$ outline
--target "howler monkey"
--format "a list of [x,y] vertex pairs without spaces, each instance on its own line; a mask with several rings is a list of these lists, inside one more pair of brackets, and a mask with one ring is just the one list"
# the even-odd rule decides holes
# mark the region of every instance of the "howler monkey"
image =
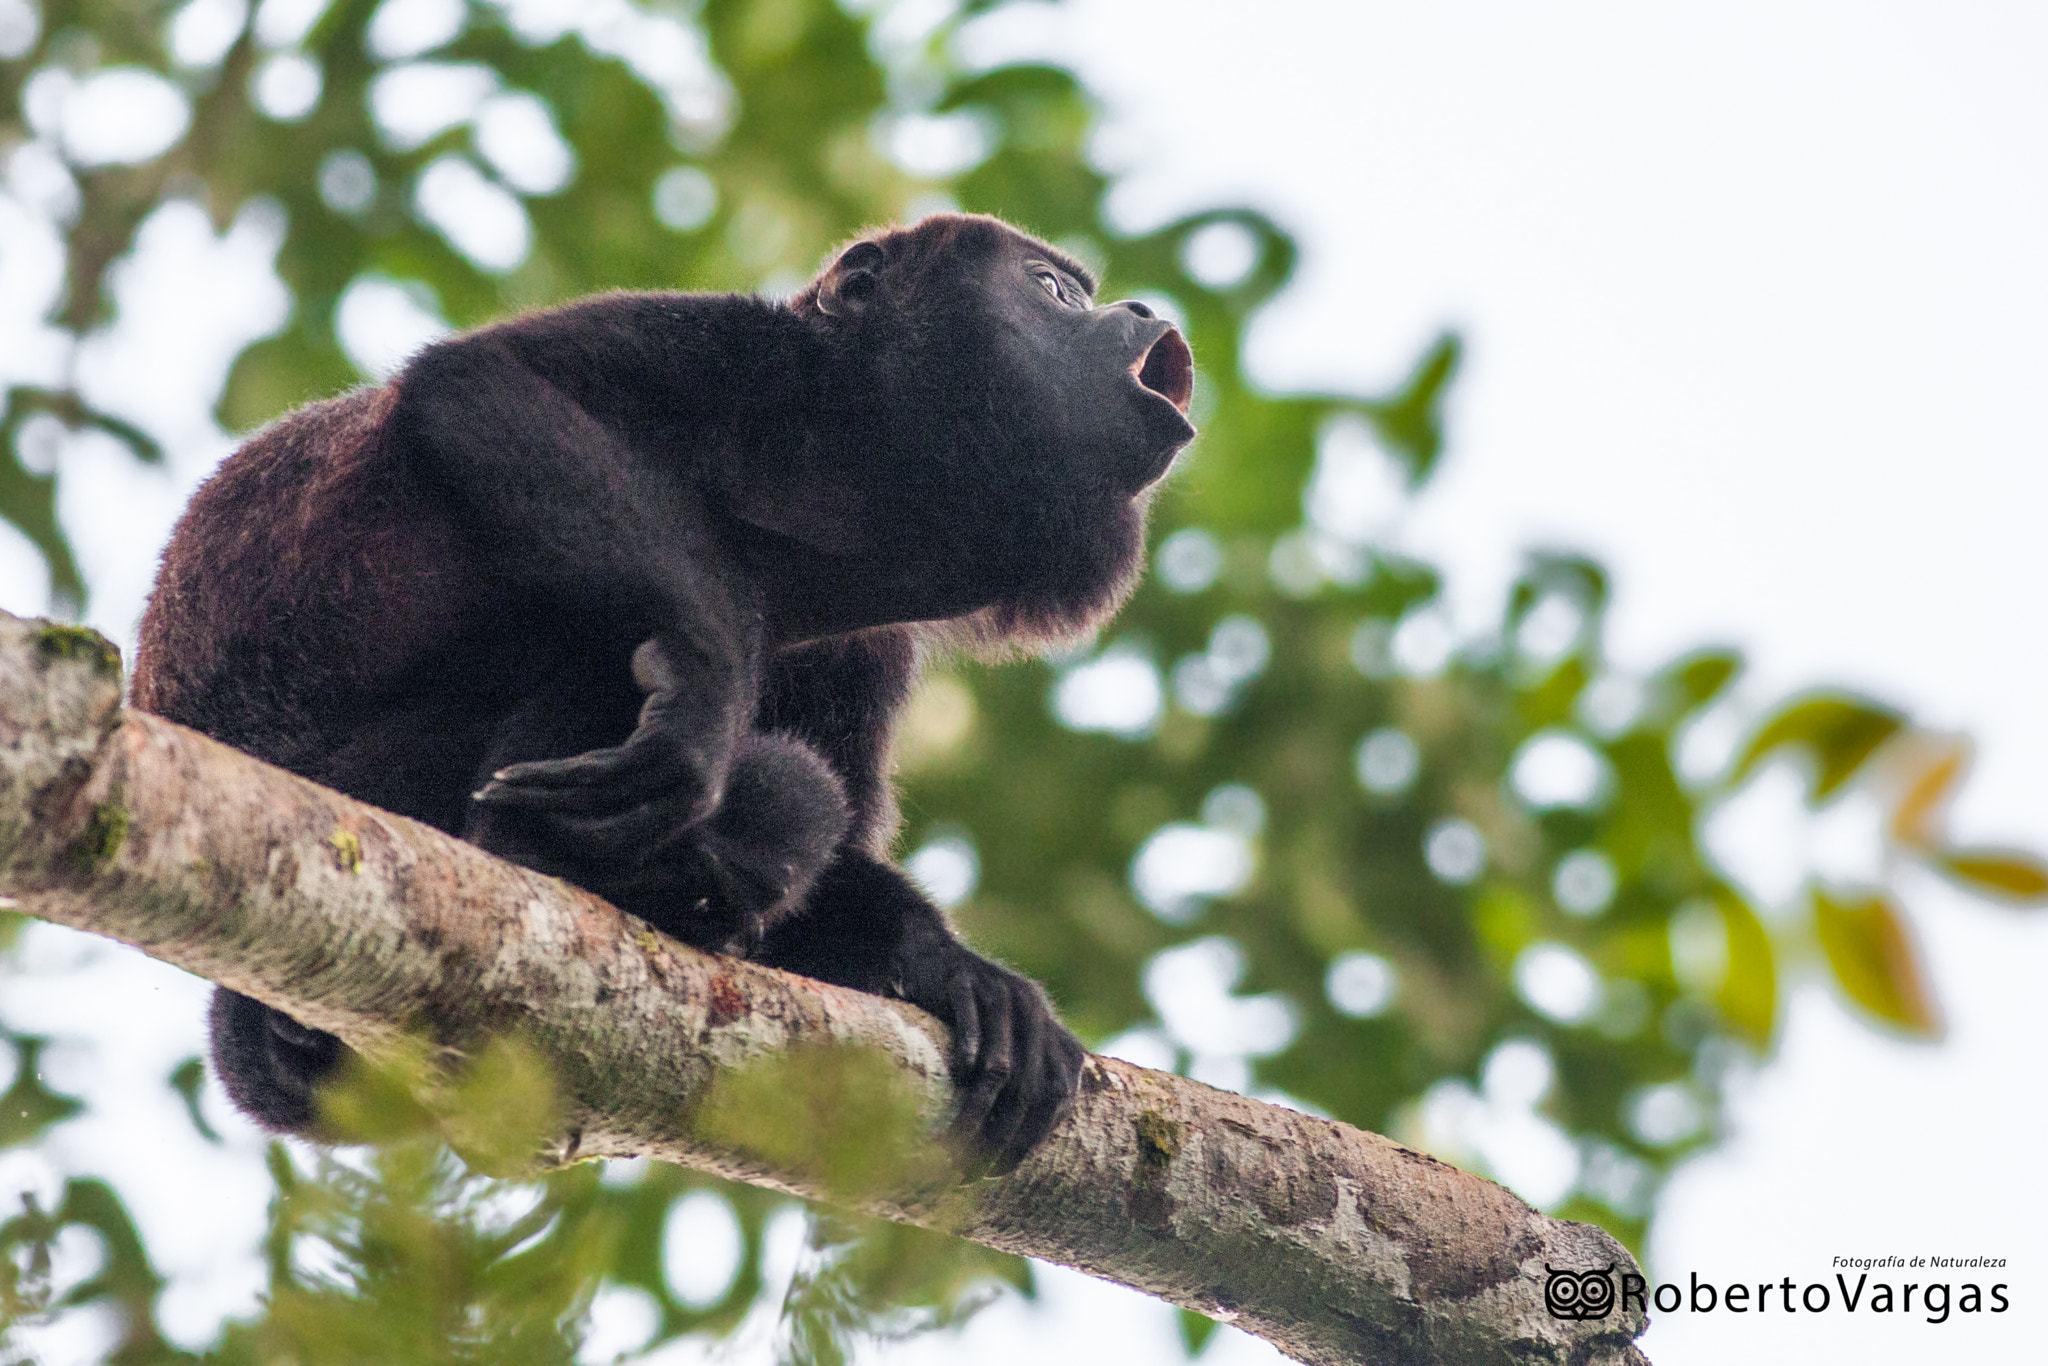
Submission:
[[[1064,254],[989,217],[945,215],[857,240],[792,301],[676,293],[612,293],[517,317],[427,346],[392,381],[299,409],[252,438],[198,491],[172,537],[142,629],[133,700],[288,769],[583,886],[681,940],[921,1005],[951,1026],[963,1135],[997,1158],[1016,1159],[1056,1121],[1076,1086],[1082,1052],[1034,983],[970,951],[884,853],[898,820],[888,772],[891,727],[929,647],[1039,643],[1084,631],[1116,607],[1139,569],[1148,493],[1190,437],[1191,356],[1178,331],[1136,301],[1095,306],[1090,272]],[[266,1127],[313,1129],[312,1088],[340,1059],[339,1041],[225,989],[212,1006],[213,1057],[232,1098]]]

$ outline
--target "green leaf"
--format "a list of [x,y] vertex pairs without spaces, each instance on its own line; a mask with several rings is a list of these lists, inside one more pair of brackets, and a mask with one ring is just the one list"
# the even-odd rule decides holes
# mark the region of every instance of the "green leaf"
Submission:
[[[66,1181],[58,1207],[46,1213],[31,1193],[20,1196],[21,1213],[0,1221],[0,1341],[11,1319],[25,1318],[102,1301],[122,1324],[121,1336],[103,1359],[119,1363],[151,1363],[177,1360],[152,1323],[151,1308],[164,1284],[150,1260],[136,1227],[111,1187],[99,1179],[74,1177]],[[67,1225],[96,1231],[105,1254],[96,1272],[58,1292],[51,1275],[51,1247]],[[26,1359],[9,1352],[4,1358],[10,1362]]]
[[37,1058],[47,1041],[43,1038],[16,1036],[13,1041],[18,1052],[17,1074],[11,1087],[0,1099],[0,1148],[22,1145],[34,1140],[50,1127],[78,1113],[84,1108],[81,1102],[50,1090],[43,1085]]
[[1883,896],[1875,895],[1851,901],[1837,900],[1817,887],[1812,892],[1818,938],[1840,985],[1852,999],[1876,1016],[1929,1039],[1940,1034],[1941,1024],[1917,951],[1903,918]]
[[1574,601],[1587,616],[1589,629],[1607,605],[1611,589],[1609,576],[1603,567],[1585,556],[1557,551],[1535,551],[1528,556],[1528,564],[1511,591],[1507,614],[1507,629],[1511,632],[1547,595],[1560,594]]
[[1912,743],[1896,766],[1909,775],[1903,783],[1889,822],[1889,838],[1912,848],[1932,852],[1939,847],[1945,809],[1970,759],[1970,745],[1961,739],[1933,735],[1916,728],[1910,737]]
[[[21,531],[42,554],[48,567],[53,594],[76,604],[84,601],[85,583],[56,517],[56,483],[54,474],[35,474],[22,467],[13,452],[10,438],[7,452],[0,452],[0,519]],[[10,437],[19,424],[12,419],[22,411],[17,407],[4,429]]]
[[174,1069],[168,1079],[171,1087],[180,1097],[195,1128],[207,1141],[218,1144],[224,1141],[206,1120],[201,1110],[199,1097],[204,1084],[205,1068],[201,1059],[195,1056],[188,1058]]
[[785,1360],[807,1366],[828,1366],[848,1360],[848,1347],[860,1340],[881,1344],[935,1328],[958,1327],[994,1300],[1005,1285],[1028,1298],[1032,1292],[1030,1265],[1025,1259],[923,1229],[859,1216],[820,1212],[814,1215],[811,1253],[792,1282],[783,1304],[784,1327],[791,1339]]
[[1192,1310],[1183,1308],[1178,1310],[1177,1319],[1182,1344],[1188,1356],[1192,1358],[1201,1354],[1220,1325],[1216,1320]]
[[1819,765],[1811,794],[1812,801],[1822,801],[1852,777],[1870,755],[1904,726],[1904,718],[1897,712],[1874,702],[1839,694],[1816,694],[1793,701],[1762,725],[1743,752],[1728,779],[1730,787],[1740,784],[1764,758],[1785,747],[1801,748],[1812,755]]
[[1774,950],[1767,930],[1747,903],[1724,887],[1714,899],[1723,916],[1727,940],[1727,971],[1716,1001],[1727,1024],[1759,1050],[1769,1045],[1774,1027],[1777,998]]
[[1649,690],[1656,712],[1665,725],[1673,724],[1703,707],[1720,695],[1739,674],[1744,662],[1740,654],[1731,650],[1709,649],[1687,655],[1666,668],[1651,681]]
[[1370,405],[1367,411],[1381,437],[1408,468],[1410,487],[1418,487],[1430,477],[1444,444],[1442,402],[1462,356],[1462,342],[1455,332],[1441,334],[1418,364],[1401,392],[1389,399]]
[[894,1064],[876,1050],[851,1045],[798,1047],[763,1056],[717,1076],[697,1118],[697,1131],[708,1140],[733,1147],[777,1168],[805,1173],[833,1192],[852,1197],[898,1187],[912,1178],[943,1179],[944,1155],[929,1139],[929,1126],[917,1093]]
[[2023,905],[2048,905],[2048,866],[2031,855],[2011,850],[1986,849],[1946,851],[1935,856],[1934,865],[1951,878],[1975,890]]

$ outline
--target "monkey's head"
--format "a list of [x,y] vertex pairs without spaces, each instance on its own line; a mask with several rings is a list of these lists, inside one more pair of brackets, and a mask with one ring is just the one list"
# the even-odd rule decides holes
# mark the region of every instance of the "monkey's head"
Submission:
[[873,233],[842,249],[792,305],[822,338],[831,360],[824,378],[842,415],[819,453],[835,481],[851,485],[876,550],[947,592],[971,639],[1024,644],[1083,631],[1122,602],[1141,568],[1145,512],[1155,486],[1196,432],[1187,417],[1194,379],[1191,353],[1179,331],[1136,300],[1096,305],[1092,273],[1069,255],[991,217],[940,214],[910,227]]

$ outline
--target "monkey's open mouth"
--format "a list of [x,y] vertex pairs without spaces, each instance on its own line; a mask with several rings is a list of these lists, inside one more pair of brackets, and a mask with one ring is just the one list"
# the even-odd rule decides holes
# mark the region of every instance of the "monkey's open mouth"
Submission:
[[1143,387],[1167,399],[1183,416],[1188,412],[1192,391],[1193,369],[1190,349],[1177,329],[1169,328],[1130,369],[1132,373]]

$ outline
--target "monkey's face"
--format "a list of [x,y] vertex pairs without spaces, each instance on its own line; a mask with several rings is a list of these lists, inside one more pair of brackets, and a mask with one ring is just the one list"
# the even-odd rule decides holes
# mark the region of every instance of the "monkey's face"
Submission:
[[1095,305],[1086,268],[1056,249],[990,218],[951,215],[854,243],[823,273],[797,306],[823,314],[865,372],[857,386],[895,415],[897,424],[946,432],[953,458],[987,455],[1022,464],[1078,493],[1136,495],[1158,479],[1195,433],[1187,418],[1193,383],[1192,355],[1179,331],[1139,301]]
[[1195,433],[1187,418],[1193,383],[1192,354],[1178,330],[1135,299],[1097,306],[1090,297],[1084,280],[1032,239],[1013,235],[989,263],[982,280],[994,330],[1001,380],[1047,440],[1039,453],[1067,478],[1085,484],[1103,478],[1117,491],[1134,495],[1158,480]]
[[888,509],[896,558],[909,546],[923,551],[919,575],[961,580],[960,598],[1016,608],[1002,631],[1014,639],[1027,619],[1040,634],[1074,630],[1122,598],[1141,561],[1144,514],[1151,490],[1195,434],[1187,416],[1193,385],[1192,357],[1179,331],[1136,300],[1097,306],[1087,270],[1064,253],[990,218],[951,215],[856,242],[794,304],[830,339],[837,359],[832,388],[860,406],[859,442],[838,457],[864,486],[868,506]]

